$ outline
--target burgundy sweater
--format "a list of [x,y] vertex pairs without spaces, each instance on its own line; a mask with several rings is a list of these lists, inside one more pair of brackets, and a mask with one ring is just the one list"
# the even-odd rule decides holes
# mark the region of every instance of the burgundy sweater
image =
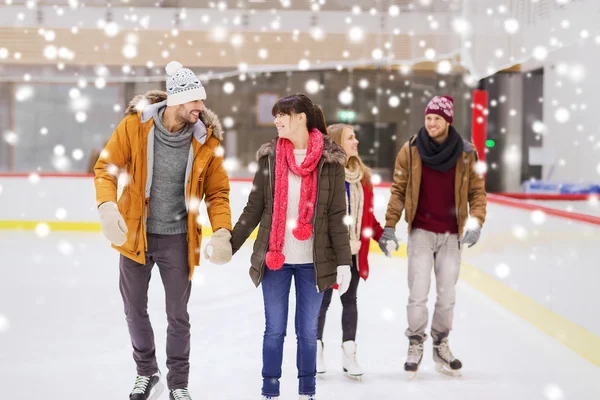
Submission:
[[413,227],[436,233],[458,233],[458,227],[455,208],[455,181],[456,165],[446,172],[435,171],[423,163],[422,174],[417,210],[413,223]]

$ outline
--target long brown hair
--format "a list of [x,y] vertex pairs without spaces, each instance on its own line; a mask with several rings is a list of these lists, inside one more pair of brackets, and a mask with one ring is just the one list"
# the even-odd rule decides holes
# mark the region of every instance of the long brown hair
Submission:
[[[362,183],[372,187],[371,179],[372,173],[369,167],[366,166],[361,159],[360,156],[351,156],[346,163],[346,168],[352,171],[357,169],[361,170],[363,174]],[[353,127],[349,125],[345,124],[334,124],[327,127],[327,134],[331,137],[332,141],[341,146],[344,138],[343,133],[344,129],[348,129],[353,131]]]

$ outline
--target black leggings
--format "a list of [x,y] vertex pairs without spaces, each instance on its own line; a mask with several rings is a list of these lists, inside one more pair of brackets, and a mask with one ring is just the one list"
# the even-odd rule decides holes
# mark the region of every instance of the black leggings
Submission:
[[[342,321],[343,341],[354,341],[356,337],[358,313],[357,310],[357,290],[360,278],[356,264],[356,256],[352,256],[352,263],[351,270],[352,276],[349,288],[341,297],[341,301],[343,309],[342,314]],[[327,311],[331,302],[333,290],[330,288],[324,292],[318,323],[318,339],[322,340]]]

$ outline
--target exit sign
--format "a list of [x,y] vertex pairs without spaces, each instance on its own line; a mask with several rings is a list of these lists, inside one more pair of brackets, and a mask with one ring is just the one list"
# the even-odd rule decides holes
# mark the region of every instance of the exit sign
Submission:
[[337,112],[337,118],[339,121],[346,122],[351,122],[355,121],[356,117],[356,112],[351,110],[342,110]]

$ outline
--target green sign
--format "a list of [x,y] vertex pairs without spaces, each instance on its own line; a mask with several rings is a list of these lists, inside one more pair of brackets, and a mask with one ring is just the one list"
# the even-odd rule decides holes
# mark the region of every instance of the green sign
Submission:
[[337,117],[339,121],[346,122],[351,122],[355,121],[356,117],[356,112],[351,110],[341,110],[337,112]]
[[495,145],[495,141],[491,139],[487,139],[485,143],[486,147],[491,148],[493,148]]

